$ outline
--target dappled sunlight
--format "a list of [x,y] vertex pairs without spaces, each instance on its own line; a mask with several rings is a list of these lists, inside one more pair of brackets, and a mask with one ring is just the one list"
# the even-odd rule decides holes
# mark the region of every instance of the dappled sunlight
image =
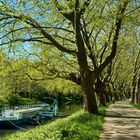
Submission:
[[103,131],[100,136],[100,140],[140,140],[140,110],[138,110],[134,108],[126,102],[117,102],[109,107],[106,113],[105,122],[103,127]]

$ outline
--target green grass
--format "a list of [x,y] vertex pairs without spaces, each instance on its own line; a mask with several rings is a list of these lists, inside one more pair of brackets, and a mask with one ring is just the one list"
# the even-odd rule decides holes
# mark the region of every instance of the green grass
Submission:
[[140,109],[140,104],[132,104],[135,108]]
[[140,104],[133,103],[130,101],[129,100],[129,104],[133,106],[135,108],[140,109]]
[[100,115],[94,115],[87,113],[83,112],[82,110],[77,112],[66,118],[57,119],[53,121],[38,127],[22,132],[17,132],[15,133],[2,138],[2,140],[97,140],[103,125],[104,119],[105,108],[101,106],[100,111]]

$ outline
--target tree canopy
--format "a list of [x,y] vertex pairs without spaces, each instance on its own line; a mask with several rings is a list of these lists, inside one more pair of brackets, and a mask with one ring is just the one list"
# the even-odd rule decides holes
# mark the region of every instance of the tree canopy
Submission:
[[[101,0],[49,0],[45,1],[45,0],[38,1],[38,0],[31,1],[15,0],[13,1],[5,0],[0,1],[0,41],[1,51],[3,52],[16,62],[18,66],[22,57],[24,60],[22,70],[25,75],[21,78],[25,77],[35,81],[52,80],[56,78],[64,79],[72,81],[71,85],[75,84],[79,85],[81,89],[81,93],[84,97],[84,107],[86,111],[93,113],[98,114],[97,100],[96,95],[96,83],[99,81],[105,82],[107,78],[115,86],[129,87],[133,78],[131,71],[133,68],[133,64],[135,57],[136,50],[139,50],[139,26],[140,20],[139,16],[140,6],[139,1],[121,0],[123,1]],[[131,56],[131,60],[129,61],[132,65],[128,68],[128,60]],[[12,75],[14,78],[19,76]],[[15,74],[19,75],[17,70]],[[16,65],[14,69],[18,69]],[[126,75],[130,75],[129,79]],[[28,70],[27,65],[30,67]],[[108,72],[110,68],[111,72]]]

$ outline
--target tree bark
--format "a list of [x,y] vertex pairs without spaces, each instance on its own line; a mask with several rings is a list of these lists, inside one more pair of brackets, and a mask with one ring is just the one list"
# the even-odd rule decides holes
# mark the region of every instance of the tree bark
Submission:
[[99,97],[100,104],[104,106],[106,106],[106,100],[104,91],[104,87],[102,81],[101,82],[100,78],[98,78],[96,84],[96,91]]
[[108,93],[110,97],[110,101],[113,101],[113,96],[110,85],[109,86],[109,82],[107,85],[108,91]]
[[103,89],[106,101],[108,104],[110,101],[109,92],[107,90],[106,82],[104,81],[102,82],[103,88]]
[[137,89],[136,98],[136,103],[139,104],[140,102],[140,76],[138,80],[138,84],[137,87],[138,85]]
[[84,93],[84,107],[85,111],[88,111],[89,113],[98,114],[98,110],[96,98],[94,86],[93,72],[89,69],[87,58],[85,47],[84,41],[81,32],[81,23],[80,25],[81,12],[80,14],[78,10],[79,6],[79,1],[77,0],[75,4],[75,12],[74,16],[73,27],[75,31],[76,35],[76,45],[78,49],[77,57],[79,65],[81,78],[81,87]]
[[136,81],[134,80],[136,80],[135,76],[134,76],[132,84],[132,98],[131,102],[134,103],[135,103],[136,94],[135,89],[136,91]]
[[98,109],[95,90],[94,83],[94,81],[92,77],[91,72],[87,72],[86,76],[85,76],[83,81],[82,82],[82,88],[84,92],[84,110],[94,114],[98,114]]

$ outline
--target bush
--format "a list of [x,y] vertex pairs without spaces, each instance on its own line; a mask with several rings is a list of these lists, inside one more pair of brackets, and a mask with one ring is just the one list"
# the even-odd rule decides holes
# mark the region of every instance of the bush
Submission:
[[1,108],[4,104],[8,104],[8,103],[6,99],[0,99],[0,106]]
[[40,103],[40,101],[39,101],[34,98],[21,98],[20,100],[20,104],[33,104]]
[[16,105],[20,104],[21,100],[21,97],[18,95],[12,95],[8,97],[8,101],[9,105],[12,105],[10,106],[15,105]]
[[22,98],[21,96],[17,95],[11,95],[10,97],[9,95],[8,101],[9,105],[13,106],[18,105],[26,104],[30,104],[41,103],[39,101],[33,98]]
[[135,108],[140,109],[140,104],[132,104]]

